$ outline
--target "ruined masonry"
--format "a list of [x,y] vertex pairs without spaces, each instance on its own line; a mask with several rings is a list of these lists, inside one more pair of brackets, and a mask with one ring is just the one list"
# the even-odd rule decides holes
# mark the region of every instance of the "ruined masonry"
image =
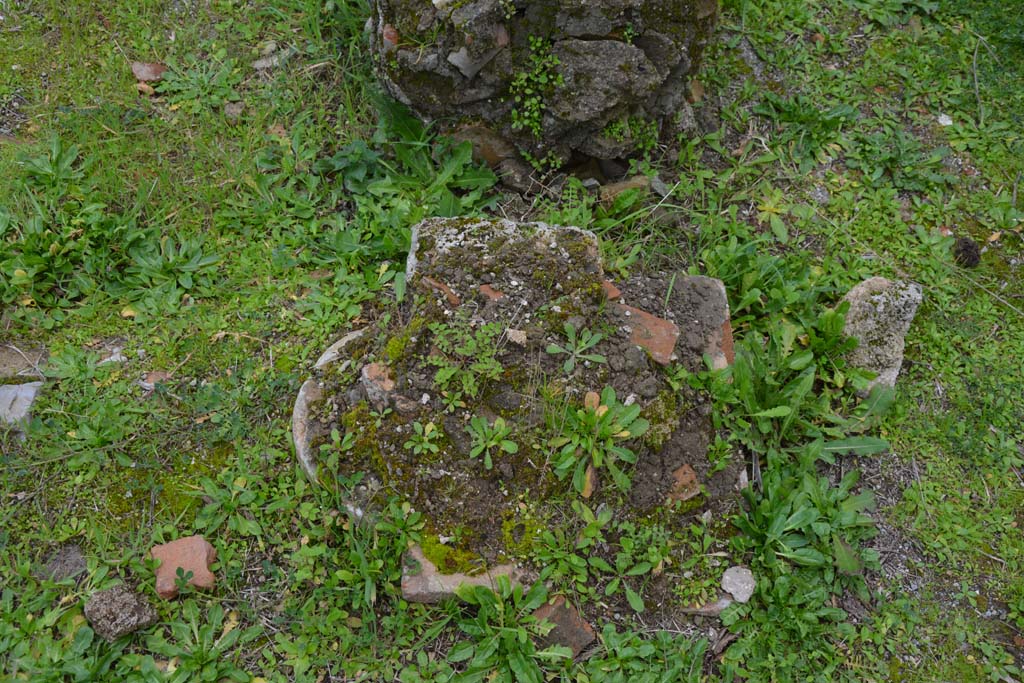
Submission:
[[[459,583],[490,583],[496,573],[521,579],[516,563],[547,514],[546,501],[576,496],[571,479],[557,477],[551,464],[561,411],[581,410],[613,392],[617,406],[639,405],[650,429],[625,443],[638,458],[627,489],[619,489],[605,469],[589,467],[583,496],[590,505],[615,505],[626,518],[667,506],[685,515],[720,505],[736,491],[742,465],[731,461],[713,467],[706,454],[711,435],[710,407],[698,393],[668,382],[672,368],[724,367],[732,361],[732,335],[724,287],[719,280],[679,273],[650,273],[613,283],[602,270],[596,236],[583,229],[499,220],[431,219],[415,227],[407,265],[408,284],[405,299],[359,329],[342,331],[337,342],[324,351],[296,398],[292,424],[298,461],[310,480],[327,480],[336,475],[367,474],[347,509],[357,520],[373,513],[373,498],[380,492],[406,499],[426,520],[423,545],[410,551],[402,584],[407,600],[433,602],[451,596]],[[473,420],[504,425],[515,450],[492,450],[490,468],[479,453],[473,458]],[[568,327],[594,342],[572,363],[554,347],[569,347]]]
[[471,140],[483,160],[498,168],[519,161],[519,154],[541,160],[551,154],[564,163],[576,153],[604,160],[628,156],[658,138],[659,132],[672,139],[688,105],[685,97],[718,14],[718,0],[675,2],[647,0],[374,0],[368,30],[378,74],[389,93],[425,119],[459,122],[456,137]]

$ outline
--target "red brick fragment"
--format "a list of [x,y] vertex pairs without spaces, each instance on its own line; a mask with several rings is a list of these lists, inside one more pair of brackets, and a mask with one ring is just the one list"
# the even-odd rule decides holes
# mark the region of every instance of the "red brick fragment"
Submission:
[[605,292],[607,300],[616,300],[622,297],[622,291],[614,285],[610,280],[604,280],[601,285],[604,292]]
[[444,295],[449,305],[453,307],[457,307],[461,305],[461,299],[448,285],[428,276],[423,276],[422,280],[428,287]]
[[735,358],[733,333],[732,332],[731,322],[728,318],[723,322],[722,329],[722,339],[720,345],[721,351],[726,361],[727,365],[732,365]]
[[676,342],[680,334],[679,327],[670,321],[660,318],[640,309],[631,306],[616,304],[616,309],[624,315],[628,316],[630,326],[632,330],[631,337],[631,342],[646,349],[653,360],[662,365],[670,364],[674,353]]
[[131,69],[137,81],[144,82],[157,82],[161,80],[168,67],[161,63],[131,62]]
[[482,284],[479,288],[480,293],[484,295],[489,301],[494,302],[498,301],[506,297],[504,293],[495,289],[488,284]]
[[673,486],[669,493],[668,497],[670,501],[685,501],[693,498],[701,493],[701,488],[696,473],[689,464],[684,464],[673,472]]
[[166,600],[178,595],[177,579],[179,567],[185,573],[193,572],[188,584],[201,589],[212,589],[216,578],[208,566],[216,560],[216,549],[201,536],[196,535],[177,539],[168,543],[155,546],[150,550],[150,556],[160,562],[155,572],[157,593]]
[[542,646],[561,645],[571,649],[573,657],[577,657],[588,646],[596,639],[594,628],[580,616],[579,612],[561,596],[557,596],[552,600],[534,611],[534,617],[542,621],[547,621],[555,625],[542,641]]
[[370,363],[363,367],[361,373],[361,382],[366,392],[369,402],[379,411],[387,407],[396,388],[396,384],[389,367],[382,363]]

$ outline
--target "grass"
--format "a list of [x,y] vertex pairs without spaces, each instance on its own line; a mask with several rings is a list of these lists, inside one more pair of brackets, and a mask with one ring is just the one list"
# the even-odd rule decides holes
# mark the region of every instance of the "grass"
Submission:
[[[634,191],[603,207],[573,185],[542,214],[598,231],[610,272],[671,263],[722,278],[729,291],[740,359],[732,371],[676,377],[714,397],[720,449],[757,456],[765,486],[738,516],[680,530],[601,519],[583,505],[539,527],[547,540],[522,543],[528,560],[546,560],[559,586],[584,601],[642,586],[663,556],[677,563],[680,595],[706,596],[722,570],[718,557],[751,565],[760,580],[754,600],[723,615],[734,641],[720,656],[694,633],[650,633],[636,619],[599,627],[602,647],[584,664],[515,640],[542,627],[526,613],[536,592],[473,596],[474,605],[418,606],[400,599],[400,551],[424,532],[421,516],[399,501],[388,501],[376,527],[349,523],[342,502],[358,480],[314,489],[299,475],[291,453],[288,410],[308,368],[328,341],[399,295],[408,228],[422,216],[485,212],[495,205],[494,178],[456,148],[378,99],[360,35],[369,8],[362,2],[266,1],[64,3],[25,0],[0,4],[0,123],[17,125],[16,141],[0,140],[0,341],[48,346],[47,383],[25,441],[0,435],[0,613],[0,669],[15,680],[65,681],[236,680],[475,680],[490,674],[600,681],[653,679],[671,667],[677,680],[1019,681],[1024,626],[1022,449],[1024,326],[1020,266],[1024,163],[1024,27],[997,0],[730,0],[703,75],[709,109],[722,97],[721,128],[657,147],[636,163],[675,189],[660,205]],[[908,338],[905,366],[889,411],[876,416],[852,395],[861,377],[843,365],[832,307],[849,287],[870,274],[912,279],[925,285],[925,300]],[[94,636],[81,615],[88,596],[123,579],[151,592],[152,567],[142,559],[150,545],[196,531],[218,546],[218,590],[158,605],[161,624],[109,646]],[[84,580],[57,584],[37,578],[31,569],[65,541],[81,544],[90,560]],[[175,73],[154,99],[137,92],[129,63],[134,61],[166,61]],[[967,235],[984,245],[980,266],[964,270],[952,258],[953,238]],[[587,566],[589,543],[616,546],[622,566]],[[272,42],[290,59],[266,73],[250,66]],[[124,348],[126,363],[100,362],[114,343]],[[245,103],[237,121],[224,114],[226,100]],[[631,554],[635,547],[658,550],[654,559]]]

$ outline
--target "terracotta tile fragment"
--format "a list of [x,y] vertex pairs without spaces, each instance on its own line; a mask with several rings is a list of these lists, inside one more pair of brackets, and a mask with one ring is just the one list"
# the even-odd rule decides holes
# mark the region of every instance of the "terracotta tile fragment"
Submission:
[[448,285],[433,278],[428,276],[423,276],[422,281],[430,288],[444,295],[449,305],[453,307],[457,307],[461,305],[461,299]]
[[603,290],[605,293],[608,300],[616,300],[622,297],[622,291],[609,280],[603,280],[601,285]]
[[558,644],[571,649],[573,657],[577,657],[588,646],[597,639],[594,628],[580,616],[579,612],[562,596],[558,596],[546,604],[535,610],[534,615],[538,620],[551,622],[554,626],[550,632],[544,638],[542,643],[545,647]]
[[490,302],[495,302],[505,298],[507,296],[502,292],[495,289],[489,284],[482,284],[479,288],[480,293],[484,295]]
[[616,309],[628,318],[631,329],[631,342],[646,349],[653,360],[662,365],[666,365],[671,362],[677,340],[680,334],[678,326],[671,322],[634,307],[620,304],[616,304]]
[[176,583],[177,571],[180,567],[186,573],[193,572],[188,584],[203,589],[212,589],[215,583],[215,576],[209,568],[210,564],[216,560],[216,549],[201,536],[195,535],[152,547],[149,554],[160,563],[155,572],[157,594],[166,599],[174,598],[178,593],[178,588]]

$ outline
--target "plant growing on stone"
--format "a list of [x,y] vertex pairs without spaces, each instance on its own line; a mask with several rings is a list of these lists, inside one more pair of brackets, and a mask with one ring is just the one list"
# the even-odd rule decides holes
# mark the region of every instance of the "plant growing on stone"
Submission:
[[634,464],[637,455],[620,443],[641,436],[649,427],[648,420],[639,417],[642,408],[637,404],[627,405],[619,404],[613,387],[605,387],[600,396],[593,392],[586,394],[584,408],[566,410],[561,436],[553,440],[551,445],[557,449],[554,459],[555,474],[562,480],[571,473],[573,485],[576,491],[582,493],[585,487],[587,466],[592,465],[596,470],[607,469],[618,488],[626,491],[630,485],[630,478],[621,468],[620,463]]
[[503,328],[497,323],[488,323],[474,331],[466,324],[449,325],[442,323],[435,323],[429,326],[434,335],[434,346],[442,353],[427,357],[428,363],[438,367],[433,381],[445,396],[449,406],[460,406],[462,397],[476,398],[484,382],[499,378],[503,369],[496,356],[499,350],[498,343]]
[[516,104],[511,113],[513,130],[525,129],[540,138],[542,115],[545,108],[544,98],[553,88],[563,86],[564,80],[561,74],[555,73],[561,61],[551,53],[550,42],[536,36],[530,36],[531,56],[529,70],[516,73],[509,87],[509,92]]
[[429,453],[433,454],[439,452],[439,446],[434,442],[440,438],[441,434],[433,422],[429,422],[425,425],[418,421],[413,423],[414,432],[410,437],[403,445],[404,448],[412,450],[415,455],[420,455],[424,453]]
[[467,430],[474,440],[470,453],[470,458],[476,458],[483,454],[485,467],[489,470],[493,468],[492,453],[495,449],[511,454],[518,452],[518,445],[513,441],[506,438],[512,430],[500,416],[491,424],[486,417],[479,416],[472,418]]
[[557,645],[539,650],[534,642],[548,633],[552,627],[549,623],[540,621],[532,614],[547,600],[547,589],[543,582],[536,582],[525,594],[522,585],[513,587],[507,576],[498,576],[494,590],[481,586],[462,586],[456,592],[462,600],[477,608],[475,616],[462,618],[457,621],[459,629],[470,638],[454,646],[449,653],[448,661],[452,663],[466,662],[466,668],[455,680],[468,682],[491,681],[498,683],[541,683],[546,679],[546,672],[571,659],[571,649]]
[[563,354],[568,356],[563,365],[563,371],[568,374],[574,370],[578,362],[583,361],[598,363],[605,363],[607,359],[603,355],[587,352],[598,344],[603,338],[603,334],[593,333],[588,329],[583,329],[578,332],[575,325],[568,321],[564,325],[564,331],[568,342],[564,347],[555,343],[549,344],[546,350],[549,354],[556,355]]

